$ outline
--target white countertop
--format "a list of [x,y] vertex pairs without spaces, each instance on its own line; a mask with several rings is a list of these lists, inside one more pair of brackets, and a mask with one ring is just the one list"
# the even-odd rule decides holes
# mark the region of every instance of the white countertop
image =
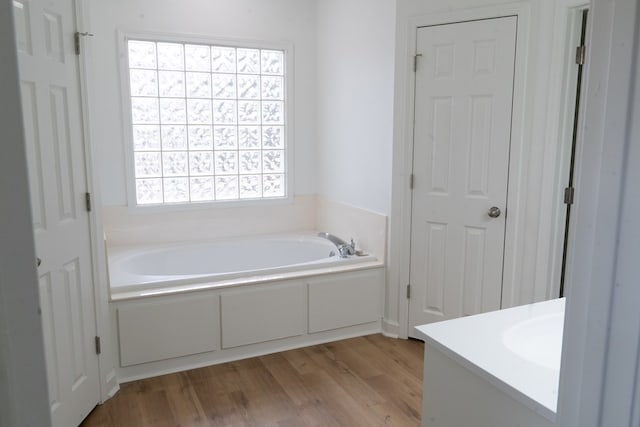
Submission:
[[[425,340],[426,345],[437,349],[523,404],[551,421],[555,423],[557,404],[561,345],[553,345],[552,341],[561,341],[565,302],[564,298],[435,323],[415,327],[419,337]],[[549,340],[528,326],[536,324],[533,319],[542,320],[544,325],[546,319],[557,321],[560,332],[555,332],[555,337]],[[530,346],[532,353],[531,357],[523,357],[510,350],[505,344],[505,337],[517,338],[519,345]],[[541,360],[536,360],[536,352]],[[557,368],[551,366],[557,364]],[[551,344],[546,346],[547,341]]]

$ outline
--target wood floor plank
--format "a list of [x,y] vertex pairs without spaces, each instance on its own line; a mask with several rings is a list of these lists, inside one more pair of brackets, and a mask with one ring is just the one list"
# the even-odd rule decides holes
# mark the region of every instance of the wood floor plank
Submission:
[[368,347],[365,347],[361,350],[368,355],[367,361],[385,372],[393,372],[393,376],[396,380],[401,382],[411,389],[422,388],[422,375],[423,367],[422,363],[408,362],[415,357],[415,348],[419,347],[423,349],[423,343],[413,340],[404,340],[406,345],[399,350],[393,347],[389,348],[379,345],[379,341],[375,340],[370,340]]
[[330,375],[323,371],[305,374],[305,378],[312,384],[322,405],[326,407],[328,412],[344,426],[376,426],[380,425],[370,412],[369,407],[359,405],[357,400],[337,384]]
[[185,387],[172,387],[168,388],[166,393],[169,406],[176,424],[192,427],[206,427],[210,426],[203,408],[192,386],[189,385]]
[[387,402],[392,403],[395,407],[399,408],[402,413],[418,422],[420,421],[421,403],[422,393],[418,393],[406,387],[402,382],[397,381],[387,375],[377,376],[366,381],[371,386],[385,396]]
[[333,379],[343,390],[357,401],[359,405],[367,407],[373,406],[385,402],[382,397],[351,369],[349,365],[345,363],[333,352],[326,346],[315,348],[309,348],[311,357],[317,365]]
[[242,416],[242,408],[238,408],[231,393],[224,392],[220,392],[218,387],[210,382],[200,381],[193,384],[194,392],[202,407],[205,414],[206,418],[212,426],[243,425]]
[[288,351],[281,354],[287,359],[291,365],[298,373],[302,375],[315,372],[319,369],[313,360],[309,356],[306,352],[305,348]]
[[133,427],[158,426],[205,427],[225,426],[300,427],[419,426],[422,394],[422,371],[423,343],[411,340],[397,340],[378,335],[370,335],[238,361],[122,384],[119,392],[111,399],[95,409],[81,425],[88,427]]
[[138,395],[140,408],[142,414],[141,425],[151,425],[161,427],[168,427],[177,425],[170,408],[166,390],[153,390],[155,391],[146,392]]
[[[281,353],[261,358],[266,367],[283,388],[289,398],[297,408],[297,425],[320,426],[340,426],[340,424],[322,403],[317,389],[309,379],[299,373]],[[287,424],[289,420],[283,420],[283,424]]]

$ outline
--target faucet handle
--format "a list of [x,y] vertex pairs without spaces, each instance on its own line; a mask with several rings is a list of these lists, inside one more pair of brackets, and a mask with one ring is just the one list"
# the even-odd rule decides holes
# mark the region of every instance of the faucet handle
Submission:
[[342,258],[347,258],[349,254],[349,248],[348,246],[343,244],[338,246],[338,251],[341,259]]
[[349,246],[354,250],[355,250],[355,246],[356,246],[353,238],[350,239],[350,244]]

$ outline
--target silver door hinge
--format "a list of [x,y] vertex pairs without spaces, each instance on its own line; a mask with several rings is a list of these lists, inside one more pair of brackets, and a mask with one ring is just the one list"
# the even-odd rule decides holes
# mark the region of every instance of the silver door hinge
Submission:
[[579,65],[583,65],[585,64],[586,54],[586,47],[585,45],[581,45],[576,47],[576,64]]
[[406,288],[406,298],[409,299],[410,299],[411,295],[411,286],[409,283]]
[[414,186],[414,174],[411,174],[409,178],[409,184],[410,190],[413,190]]
[[414,55],[413,71],[415,72],[417,71],[417,67],[418,57],[422,56],[422,54],[418,53]]
[[79,56],[80,54],[81,49],[80,42],[80,36],[85,36],[92,37],[95,35],[94,34],[87,32],[75,32],[74,35],[74,44],[75,54]]
[[95,336],[95,346],[96,354],[99,355],[101,354],[101,340],[99,336]]
[[75,32],[74,35],[74,45],[75,53],[76,55],[80,55],[80,34],[79,32]]
[[92,206],[91,193],[87,192],[85,194],[85,201],[86,209],[89,213],[92,209]]
[[564,193],[564,203],[568,205],[569,205],[573,204],[574,200],[574,187],[566,187]]

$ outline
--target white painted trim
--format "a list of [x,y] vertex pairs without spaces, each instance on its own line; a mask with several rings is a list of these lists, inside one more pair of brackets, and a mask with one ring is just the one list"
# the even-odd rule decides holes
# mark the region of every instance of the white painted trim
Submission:
[[639,165],[637,116],[640,105],[640,95],[637,90],[640,43],[637,38],[638,5],[636,0],[592,1],[588,69],[583,126],[583,142],[579,147],[577,168],[580,185],[577,189],[575,232],[571,240],[572,247],[568,267],[569,275],[561,373],[559,388],[558,425],[565,427],[625,426],[638,424],[638,338],[640,331],[637,308],[640,297],[638,262],[638,215],[637,180]]
[[[578,44],[581,21],[581,12],[588,8],[588,0],[559,0],[556,6],[554,24],[554,43],[552,47],[549,92],[550,96],[547,105],[547,120],[545,156],[543,177],[544,181],[543,186],[550,197],[545,197],[541,202],[541,212],[551,212],[549,216],[542,216],[539,237],[539,245],[543,248],[549,248],[547,257],[539,256],[537,267],[539,271],[548,271],[547,299],[559,296],[563,256],[566,209],[563,199],[563,189],[568,181],[572,140],[572,129],[575,107],[573,94],[577,83],[577,67],[575,63],[575,48]],[[575,216],[574,208],[571,217]],[[560,94],[559,98],[553,94]]]
[[[125,164],[127,203],[130,213],[134,214],[160,212],[226,208],[232,207],[259,206],[282,204],[293,204],[294,196],[295,171],[294,158],[295,147],[294,134],[294,112],[295,108],[294,97],[294,46],[292,42],[281,42],[265,40],[254,40],[183,33],[173,33],[149,31],[138,31],[131,29],[120,28],[116,31],[120,86],[120,102],[122,118],[122,136]],[[285,128],[286,132],[285,145],[286,160],[285,173],[286,188],[285,197],[241,200],[222,200],[206,202],[147,205],[138,205],[136,199],[133,157],[133,149],[130,92],[127,39],[132,39],[181,43],[197,43],[213,45],[285,50],[285,76],[286,85],[285,94]]]
[[637,384],[640,379],[640,311],[637,306],[640,299],[640,265],[638,261],[640,253],[640,225],[638,221],[640,210],[640,193],[638,189],[640,178],[640,42],[637,32],[639,18],[638,13],[639,8],[636,1],[636,17],[632,7],[625,7],[625,22],[632,23],[631,27],[636,29],[635,42],[629,53],[632,58],[633,70],[628,85],[630,102],[627,113],[627,124],[624,137],[623,157],[620,213],[618,223],[615,273],[612,282],[612,303],[610,307],[610,320],[607,347],[607,362],[604,373],[603,401],[601,419],[603,425],[625,425],[636,426],[640,425],[640,391]]
[[527,119],[525,115],[528,108],[527,88],[530,72],[529,62],[531,49],[530,40],[530,23],[531,15],[529,2],[515,6],[512,13],[518,16],[516,50],[516,57],[514,71],[514,80],[512,118],[511,140],[509,160],[509,172],[507,196],[507,211],[504,252],[501,309],[518,305],[515,301],[514,290],[520,283],[521,270],[518,262],[521,257],[518,252],[518,243],[526,231],[524,201],[520,200],[525,193],[527,183],[526,174],[528,170],[527,159],[527,142],[532,142],[526,138],[527,124]]
[[[89,213],[89,230],[90,238],[96,336],[101,337],[102,354],[98,356],[98,370],[101,402],[105,401],[119,389],[119,385],[115,376],[115,367],[111,357],[110,326],[108,299],[108,283],[106,261],[106,252],[104,247],[102,206],[100,194],[99,177],[92,141],[89,102],[90,95],[89,86],[92,55],[91,42],[91,37],[80,37],[81,53],[78,59],[81,111],[85,158],[85,170],[87,189],[92,198],[92,209]],[[78,0],[76,4],[76,31],[91,33],[90,4],[89,0]]]
[[[529,46],[531,13],[529,2],[524,1],[501,6],[490,6],[417,16],[409,18],[405,67],[400,72],[409,77],[404,88],[406,101],[403,121],[395,124],[403,128],[403,138],[399,138],[395,132],[394,154],[403,154],[402,164],[393,164],[403,169],[393,171],[394,190],[401,186],[401,195],[394,194],[394,202],[402,206],[400,215],[392,217],[392,231],[399,227],[399,240],[392,242],[390,253],[390,263],[395,266],[390,272],[397,270],[397,296],[399,303],[399,337],[409,336],[408,323],[409,300],[405,297],[405,285],[409,283],[410,267],[411,215],[411,191],[409,186],[396,181],[407,180],[412,171],[413,155],[413,131],[415,74],[412,69],[413,57],[416,47],[416,32],[419,27],[509,16],[518,16],[513,99],[509,185],[507,196],[507,210],[511,214],[507,217],[506,228],[504,270],[503,284],[509,277],[511,283],[517,282],[518,269],[516,257],[517,234],[522,228],[524,209],[518,209],[520,202],[521,187],[527,183],[522,174],[527,169],[523,166],[524,160],[525,128],[526,120],[525,116],[526,104],[525,94],[528,78],[527,61]],[[503,287],[503,301],[512,299],[510,289]],[[390,275],[391,284],[394,278]]]
[[383,318],[382,323],[382,334],[387,337],[394,338],[400,338],[400,328],[398,322],[394,322]]

